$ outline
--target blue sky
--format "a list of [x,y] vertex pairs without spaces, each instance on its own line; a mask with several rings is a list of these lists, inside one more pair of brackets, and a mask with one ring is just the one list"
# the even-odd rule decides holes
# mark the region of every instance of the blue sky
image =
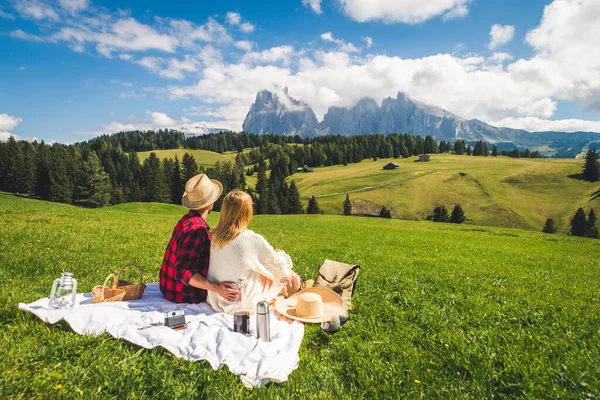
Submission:
[[459,0],[321,0],[188,2],[63,0],[57,1],[21,0],[0,2],[0,128],[0,140],[13,133],[17,138],[72,142],[123,129],[179,128],[198,133],[211,126],[238,130],[257,91],[288,86],[290,95],[311,105],[320,120],[330,105],[350,106],[363,97],[371,97],[378,101],[402,91],[417,99],[444,108],[466,118],[478,118],[490,123],[532,130],[600,130],[600,42],[593,30],[600,22],[600,0],[517,1]]

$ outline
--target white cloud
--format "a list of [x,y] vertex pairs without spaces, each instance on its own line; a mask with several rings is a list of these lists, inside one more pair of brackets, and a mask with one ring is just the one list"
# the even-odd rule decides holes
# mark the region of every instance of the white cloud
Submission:
[[232,25],[240,25],[241,21],[241,16],[239,13],[233,12],[228,12],[226,16],[227,22]]
[[490,50],[494,50],[498,47],[505,44],[510,42],[513,38],[515,33],[515,27],[510,25],[503,25],[496,24],[491,27],[490,36],[491,40],[489,46]]
[[356,48],[353,44],[349,42],[347,44],[344,40],[340,39],[335,39],[332,34],[331,32],[327,32],[320,35],[321,39],[327,42],[335,43],[338,45],[338,49],[343,52],[348,53],[356,52],[360,52],[360,49]]
[[7,114],[0,114],[0,130],[5,130],[9,131],[11,130],[18,125],[23,121],[22,119],[17,117],[11,116]]
[[220,50],[209,44],[205,46],[201,49],[197,55],[198,59],[205,65],[211,65],[218,64],[222,63],[222,55]]
[[453,17],[464,16],[468,11],[466,4],[471,0],[427,0],[429,1],[418,0],[340,0],[342,10],[351,18],[357,21],[362,22],[378,20],[388,23],[394,23],[399,22],[413,24],[420,23],[440,15],[451,13],[457,14]]
[[290,58],[293,54],[294,50],[292,46],[279,46],[277,47],[273,47],[267,50],[260,52],[250,52],[245,54],[242,59],[244,63],[273,63],[282,62],[287,65],[290,61]]
[[60,19],[58,15],[54,9],[49,5],[39,1],[35,0],[20,0],[15,3],[15,8],[20,15],[24,18],[32,19],[37,20],[42,20],[47,19],[53,21],[57,21]]
[[25,66],[21,66],[17,69],[20,71],[23,71],[29,68]]
[[368,49],[369,48],[372,46],[373,42],[372,38],[370,37],[364,37],[362,38],[365,42]]
[[169,20],[168,24],[170,25],[169,34],[173,37],[177,39],[181,47],[188,48],[195,48],[197,41],[215,43],[230,43],[232,40],[231,36],[228,34],[227,29],[213,18],[209,17],[207,22],[203,25],[197,26],[190,21],[177,19],[178,20]]
[[249,22],[245,22],[240,25],[240,31],[241,31],[245,33],[252,33],[255,29],[254,25]]
[[537,118],[538,117],[514,118],[509,117],[498,121],[492,122],[492,125],[500,127],[507,127],[515,129],[524,129],[532,132],[549,131],[572,132],[581,131],[600,132],[600,121],[589,121],[578,119],[550,120]]
[[464,4],[457,4],[455,7],[443,15],[442,20],[446,21],[459,18],[463,18],[467,16],[469,12],[469,11],[468,7]]
[[10,136],[14,136],[16,140],[27,140],[26,138],[22,138],[10,132],[14,128],[18,125],[23,121],[22,119],[17,117],[11,116],[7,114],[0,114],[0,141],[4,141],[8,140]]
[[[103,134],[110,134],[122,131],[138,130],[143,131],[163,129],[176,129],[189,134],[204,134],[213,129],[230,129],[226,121],[211,122],[203,121],[195,121],[184,117],[180,120],[176,120],[161,112],[155,112],[147,111],[150,120],[146,119],[141,122],[133,122],[125,123],[117,121],[113,121],[101,127],[101,129],[93,132],[79,132],[79,135],[90,137],[97,136]],[[135,120],[135,117],[128,117],[129,120]],[[0,132],[0,138],[2,137]]]
[[185,78],[185,72],[196,72],[200,62],[190,55],[185,55],[183,59],[171,58],[168,62],[165,58],[159,57],[145,57],[135,62],[139,64],[151,72],[155,73],[164,78],[171,79],[181,80]]
[[241,41],[236,41],[234,44],[235,47],[242,50],[246,52],[250,52],[252,50],[254,43],[251,41],[243,40],[239,40]]
[[229,24],[233,26],[238,26],[240,31],[244,33],[252,33],[255,29],[254,25],[249,22],[242,22],[242,18],[240,13],[234,12],[228,12],[226,15],[226,19]]
[[95,43],[97,51],[107,57],[111,57],[112,52],[119,51],[137,51],[158,50],[166,52],[173,53],[178,46],[178,42],[175,37],[159,33],[153,28],[148,25],[142,24],[131,18],[121,19],[105,27],[105,31],[95,32],[85,28],[75,27],[64,27],[58,32],[49,37],[48,41],[55,42],[64,41],[72,45],[75,51],[81,50],[86,43]]
[[494,52],[492,56],[487,58],[487,60],[492,62],[493,63],[502,63],[505,61],[511,60],[514,58],[511,54],[504,52]]
[[152,112],[150,113],[151,117],[151,123],[157,126],[161,127],[165,127],[177,125],[177,121],[169,117],[164,113],[158,112]]
[[35,42],[42,42],[45,40],[38,36],[31,34],[29,34],[19,29],[18,30],[14,30],[10,32],[10,36],[14,38]]
[[58,0],[59,5],[64,9],[71,13],[75,13],[82,10],[86,9],[88,5],[89,1],[87,0]]
[[306,7],[310,7],[315,13],[319,15],[322,14],[321,3],[322,0],[302,0],[302,4]]

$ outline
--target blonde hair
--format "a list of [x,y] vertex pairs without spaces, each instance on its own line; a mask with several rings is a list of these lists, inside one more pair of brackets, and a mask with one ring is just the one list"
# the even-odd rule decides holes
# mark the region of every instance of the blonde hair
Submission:
[[227,194],[223,200],[219,222],[212,235],[212,247],[217,248],[222,248],[227,244],[234,240],[238,235],[245,231],[253,215],[253,207],[252,198],[245,192],[238,190],[234,190]]

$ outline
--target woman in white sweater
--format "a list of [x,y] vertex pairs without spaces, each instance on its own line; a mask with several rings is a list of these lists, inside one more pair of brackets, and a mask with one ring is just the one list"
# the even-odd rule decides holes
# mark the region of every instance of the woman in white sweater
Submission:
[[[208,276],[208,280],[214,282],[231,281],[235,282],[240,278],[244,279],[243,294],[252,306],[250,311],[254,313],[257,303],[264,300],[270,302],[279,296],[286,295],[288,287],[299,287],[300,279],[298,275],[292,272],[292,262],[289,256],[283,251],[277,251],[260,235],[247,229],[253,214],[253,206],[251,197],[243,191],[234,190],[224,197],[219,222],[211,237],[212,243]],[[209,291],[207,301],[215,311],[232,313],[233,303]]]

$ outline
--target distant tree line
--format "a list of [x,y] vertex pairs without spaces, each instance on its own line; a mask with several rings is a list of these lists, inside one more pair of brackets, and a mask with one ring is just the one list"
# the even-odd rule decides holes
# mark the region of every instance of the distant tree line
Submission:
[[[254,197],[257,213],[300,213],[305,211],[294,181],[287,183],[286,178],[297,172],[298,167],[307,166],[312,167],[356,163],[369,158],[408,157],[425,153],[453,152],[457,154],[488,155],[487,144],[477,141],[473,151],[462,140],[453,143],[442,140],[438,143],[432,136],[423,137],[406,134],[339,136],[326,136],[311,138],[270,134],[264,135],[228,132],[191,137],[174,130],[132,131],[99,136],[88,141],[68,145],[18,141],[11,137],[7,142],[0,142],[0,190],[30,195],[47,200],[90,207],[98,207],[125,202],[142,201],[169,202],[179,205],[185,182],[194,174],[202,172],[223,182],[226,192],[235,188],[247,190]],[[202,149],[218,152],[238,151],[235,162],[217,162],[214,167],[204,169],[188,154],[181,159],[160,159],[153,153],[142,164],[136,152],[181,148]],[[245,176],[258,173],[258,182],[254,191],[246,187]],[[246,154],[242,152],[245,148],[254,148]]]
[[[95,139],[88,142],[69,145],[55,143],[51,145],[35,142],[17,141],[11,136],[6,143],[0,143],[0,190],[34,196],[46,200],[89,207],[101,207],[111,204],[139,201],[148,201],[180,204],[186,181],[193,175],[203,172],[223,183],[225,191],[245,187],[245,169],[237,164],[226,162],[217,162],[213,167],[206,169],[199,167],[193,157],[186,153],[181,162],[177,158],[160,160],[154,152],[141,163],[136,151],[124,152],[117,141],[107,140],[101,144]],[[161,134],[155,134],[158,139]]]

